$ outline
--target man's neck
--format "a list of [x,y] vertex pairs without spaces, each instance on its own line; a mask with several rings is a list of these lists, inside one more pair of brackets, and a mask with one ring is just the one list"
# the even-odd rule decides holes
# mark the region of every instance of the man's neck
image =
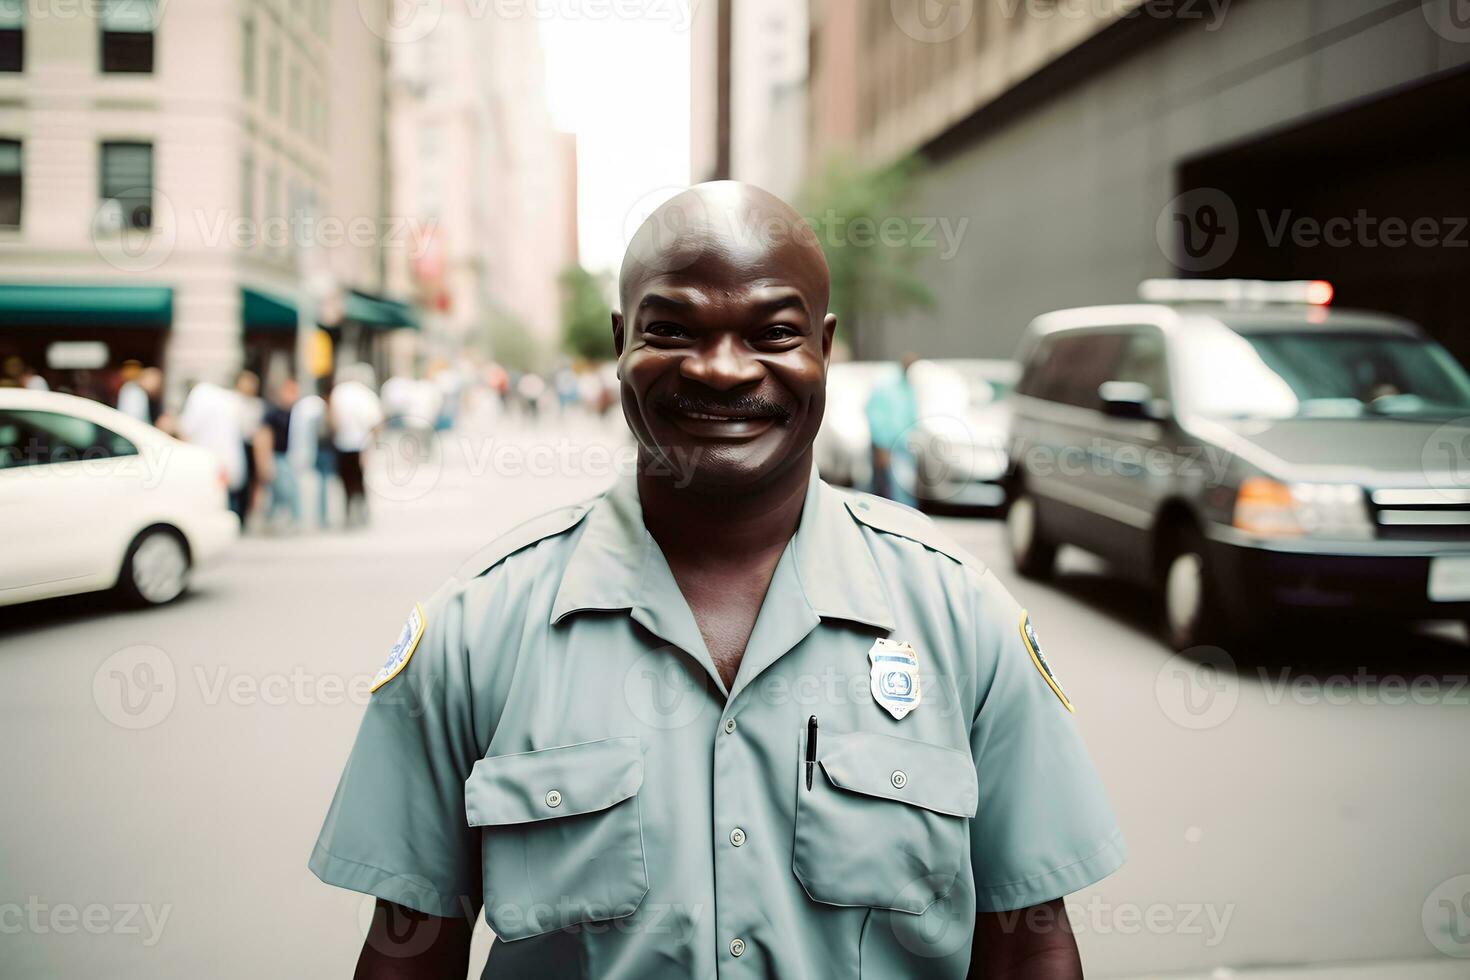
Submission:
[[637,478],[645,525],[671,563],[686,561],[695,565],[736,565],[783,550],[799,523],[813,463],[810,453],[766,484],[751,489],[741,488],[708,490],[677,486],[671,478],[652,475],[641,465]]

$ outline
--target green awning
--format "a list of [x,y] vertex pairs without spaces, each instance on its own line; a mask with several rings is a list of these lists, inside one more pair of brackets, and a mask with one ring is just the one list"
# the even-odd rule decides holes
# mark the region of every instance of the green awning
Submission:
[[249,288],[242,288],[242,320],[246,331],[295,331],[298,321],[295,303],[287,298]]
[[418,318],[413,309],[407,304],[354,291],[345,292],[343,309],[345,318],[375,329],[419,328]]
[[105,286],[0,284],[0,323],[10,327],[145,328],[168,329],[172,321],[172,291],[169,287],[146,286]]

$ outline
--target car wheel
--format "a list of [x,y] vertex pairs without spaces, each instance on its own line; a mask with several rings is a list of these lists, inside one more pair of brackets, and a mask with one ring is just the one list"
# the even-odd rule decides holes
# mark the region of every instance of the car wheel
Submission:
[[179,534],[171,528],[152,528],[143,532],[132,544],[124,561],[118,587],[124,597],[132,603],[144,605],[161,605],[174,600],[188,589],[190,564],[187,547]]
[[1019,492],[1008,508],[1006,520],[1007,539],[1015,569],[1022,575],[1029,578],[1042,579],[1050,576],[1055,564],[1057,545],[1046,536],[1039,520],[1039,512],[1033,497],[1023,490]]
[[1170,644],[1177,652],[1202,645],[1218,645],[1229,639],[1225,617],[1220,602],[1217,584],[1207,556],[1204,536],[1191,526],[1174,531],[1162,565],[1161,593],[1165,634]]

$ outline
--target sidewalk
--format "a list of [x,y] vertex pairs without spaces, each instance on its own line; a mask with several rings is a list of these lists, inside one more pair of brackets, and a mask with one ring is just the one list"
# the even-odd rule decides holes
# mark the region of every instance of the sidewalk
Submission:
[[1434,959],[1428,960],[1321,965],[1286,966],[1237,970],[1226,967],[1220,967],[1208,973],[1131,975],[1126,980],[1465,980],[1470,977],[1470,960]]

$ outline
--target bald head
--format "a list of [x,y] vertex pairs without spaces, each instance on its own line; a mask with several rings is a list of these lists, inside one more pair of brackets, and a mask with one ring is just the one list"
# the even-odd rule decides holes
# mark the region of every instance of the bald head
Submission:
[[774,269],[813,304],[816,318],[825,314],[829,295],[829,275],[826,260],[811,225],[790,205],[763,189],[737,181],[717,181],[696,185],[674,196],[654,211],[636,232],[625,253],[619,281],[619,297],[625,312],[636,299],[636,294],[651,281],[672,278],[707,281],[767,275]]

